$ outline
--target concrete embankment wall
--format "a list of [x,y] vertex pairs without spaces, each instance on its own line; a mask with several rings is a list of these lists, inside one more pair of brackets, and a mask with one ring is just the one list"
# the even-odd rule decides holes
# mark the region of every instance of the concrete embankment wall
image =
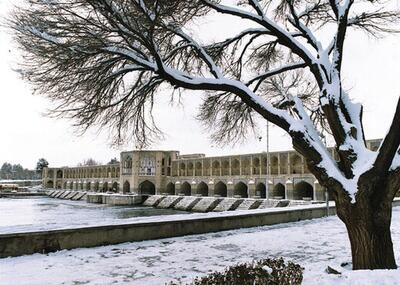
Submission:
[[[90,247],[130,242],[182,236],[187,235],[207,233],[220,231],[290,222],[322,217],[326,215],[326,208],[322,207],[316,207],[308,209],[285,209],[262,213],[249,213],[211,217],[155,222],[89,227],[76,229],[54,230],[28,233],[8,234],[4,234],[0,235],[0,257],[15,256],[37,253],[46,253],[66,249],[70,249],[82,247]],[[331,207],[330,212],[333,214],[335,208]]]
[[19,192],[15,193],[0,193],[0,198],[4,197],[5,198],[12,198],[27,197],[46,196],[46,194],[42,192],[34,193],[36,192]]
[[[66,249],[70,249],[82,247],[91,247],[129,242],[184,236],[185,235],[200,234],[221,231],[291,222],[323,217],[327,214],[325,206],[314,206],[310,207],[298,208],[293,209],[287,208],[278,209],[268,212],[241,213],[211,217],[153,222],[116,225],[103,226],[58,230],[12,234],[0,234],[0,258],[11,256],[17,256],[36,253],[46,253]],[[330,215],[334,214],[335,208],[330,206]],[[396,200],[393,206],[400,206],[400,200]]]

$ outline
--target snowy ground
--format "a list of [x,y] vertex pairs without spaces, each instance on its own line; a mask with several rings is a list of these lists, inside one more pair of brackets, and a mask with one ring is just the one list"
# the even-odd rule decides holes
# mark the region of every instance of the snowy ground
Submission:
[[[305,267],[305,275],[304,284],[372,284],[400,284],[400,270],[392,271],[363,271],[353,272],[347,268],[340,267],[341,263],[351,261],[349,246],[344,225],[335,216],[307,221],[248,229],[151,241],[139,242],[85,249],[78,249],[43,255],[38,254],[14,258],[0,259],[0,284],[6,285],[25,284],[136,284],[140,285],[163,284],[172,280],[180,280],[184,283],[192,280],[194,276],[203,275],[212,270],[221,270],[226,266],[234,263],[268,257],[283,257],[299,263]],[[392,231],[398,265],[400,263],[400,207],[396,207],[393,213]],[[328,275],[323,271],[329,265],[343,272],[342,276]]]

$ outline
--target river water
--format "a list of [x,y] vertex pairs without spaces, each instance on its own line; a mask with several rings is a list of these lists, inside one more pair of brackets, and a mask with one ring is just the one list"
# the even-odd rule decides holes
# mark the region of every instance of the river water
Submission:
[[91,226],[133,222],[145,217],[153,217],[160,216],[180,214],[188,214],[187,212],[165,209],[157,209],[149,207],[139,206],[114,206],[99,204],[91,204],[84,201],[76,201],[55,199],[46,197],[39,197],[35,198],[22,198],[18,199],[0,198],[0,234],[33,231],[55,229],[73,228],[84,226]]

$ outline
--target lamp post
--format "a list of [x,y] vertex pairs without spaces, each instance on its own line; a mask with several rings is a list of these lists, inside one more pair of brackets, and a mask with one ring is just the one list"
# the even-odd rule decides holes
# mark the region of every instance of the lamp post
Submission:
[[[326,214],[328,218],[329,215],[329,195],[328,190],[325,186],[324,189],[325,187],[325,194],[326,210]],[[326,148],[327,146],[326,137],[321,131],[320,135],[323,143]]]
[[269,122],[267,121],[266,129],[267,133],[266,132],[267,148],[267,158],[266,175],[266,198],[269,205],[269,166],[270,162],[269,151]]
[[[267,148],[266,150],[267,156],[266,175],[265,182],[266,198],[268,202],[269,200],[269,167],[270,163],[269,150],[269,121],[267,121],[266,128],[266,137]],[[261,143],[262,140],[262,136],[259,136],[258,138]],[[260,160],[260,170],[261,170],[261,164],[262,162]],[[260,177],[262,174],[262,172],[260,171]]]

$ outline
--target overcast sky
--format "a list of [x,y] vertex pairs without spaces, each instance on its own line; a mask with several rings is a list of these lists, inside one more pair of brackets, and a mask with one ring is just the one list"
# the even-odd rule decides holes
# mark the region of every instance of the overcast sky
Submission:
[[[51,105],[44,97],[32,95],[31,88],[12,70],[19,58],[8,32],[0,28],[0,165],[4,162],[19,163],[28,168],[33,168],[40,157],[46,158],[52,166],[72,166],[90,157],[102,162],[107,162],[113,157],[119,157],[120,150],[130,150],[134,148],[133,142],[123,146],[118,149],[110,147],[107,129],[99,134],[95,129],[82,136],[76,134],[69,121],[52,119],[43,115]],[[345,76],[345,84],[354,100],[363,103],[365,108],[364,119],[367,138],[380,138],[387,132],[400,92],[400,48],[400,36],[390,36],[383,39],[374,39],[358,33],[347,40],[344,68]],[[168,106],[166,99],[161,99],[156,111],[156,118],[167,135],[165,139],[153,145],[151,149],[171,149],[178,150],[182,153],[203,153],[213,155],[256,152],[265,151],[266,147],[265,139],[259,141],[256,137],[248,138],[247,142],[238,146],[215,147],[209,139],[207,133],[194,118],[198,101],[196,98],[198,94],[189,94],[184,102],[185,108]],[[290,148],[290,140],[275,127],[271,129],[270,150],[282,150]],[[216,28],[216,33],[225,34],[224,25],[229,29],[236,24],[215,18],[211,22]],[[0,0],[0,17],[9,13],[11,0]],[[260,134],[265,138],[265,126]]]

